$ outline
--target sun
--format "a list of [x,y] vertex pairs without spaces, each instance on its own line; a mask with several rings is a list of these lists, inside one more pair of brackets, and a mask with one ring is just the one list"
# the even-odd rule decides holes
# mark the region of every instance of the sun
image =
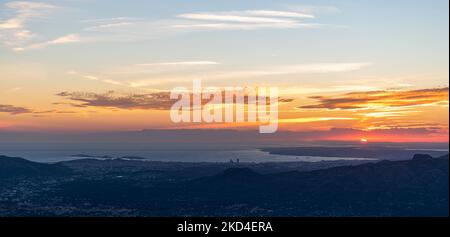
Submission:
[[367,141],[369,140],[365,138],[361,138],[360,141],[360,142],[365,143],[369,142]]

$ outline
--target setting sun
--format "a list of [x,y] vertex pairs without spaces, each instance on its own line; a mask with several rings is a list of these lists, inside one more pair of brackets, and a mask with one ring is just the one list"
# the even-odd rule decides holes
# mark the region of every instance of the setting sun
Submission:
[[362,143],[366,143],[369,141],[365,138],[361,138],[360,140]]

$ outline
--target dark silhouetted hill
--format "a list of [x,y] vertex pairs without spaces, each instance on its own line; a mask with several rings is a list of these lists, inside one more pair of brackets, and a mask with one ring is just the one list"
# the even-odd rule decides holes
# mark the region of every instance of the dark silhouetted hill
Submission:
[[0,178],[21,177],[26,177],[49,176],[57,176],[68,175],[72,174],[71,169],[60,164],[47,164],[34,162],[26,160],[22,158],[14,157],[0,156]]
[[[52,209],[57,201],[59,206],[67,206],[67,211],[64,215],[84,215],[88,216],[103,215],[112,216],[125,215],[121,212],[126,210],[126,215],[139,216],[449,216],[449,172],[448,155],[435,158],[418,154],[408,160],[396,161],[383,161],[350,166],[344,166],[308,171],[287,171],[267,173],[256,172],[253,168],[236,166],[213,170],[208,176],[198,174],[185,176],[178,175],[187,172],[186,165],[194,170],[211,170],[211,164],[190,164],[134,161],[128,160],[87,160],[65,163],[71,167],[78,167],[77,171],[96,166],[89,172],[76,174],[69,179],[55,178],[56,183],[49,189],[47,184],[31,189],[31,193],[39,192],[44,186],[47,190],[34,196],[36,205],[50,211],[48,216],[58,212]],[[63,175],[71,171],[63,165],[40,164],[19,158],[0,157],[0,175],[8,177],[50,175]],[[4,189],[8,196],[11,189]],[[13,179],[9,186],[15,184]]]
[[278,211],[287,215],[328,216],[448,216],[449,173],[448,155],[436,159],[426,155],[416,155],[413,160],[401,161],[384,161],[348,167],[338,167],[308,172],[292,172],[264,175],[259,175],[247,169],[237,170],[227,170],[222,174],[193,181],[188,188],[197,196],[204,196],[211,200],[238,200],[243,203],[267,203],[273,209],[278,206]]

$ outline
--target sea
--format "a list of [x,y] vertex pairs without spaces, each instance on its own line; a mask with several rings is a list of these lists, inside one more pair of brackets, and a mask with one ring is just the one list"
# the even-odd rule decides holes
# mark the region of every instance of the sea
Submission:
[[150,161],[179,162],[237,162],[237,158],[241,162],[263,163],[266,162],[299,162],[297,161],[314,162],[340,160],[373,160],[373,159],[353,157],[344,158],[340,157],[299,156],[293,156],[270,154],[259,149],[160,149],[151,148],[147,149],[127,149],[122,147],[115,149],[111,147],[105,148],[79,147],[38,146],[20,146],[0,144],[0,155],[25,158],[25,159],[38,162],[51,163],[71,160],[91,158],[98,159],[107,159],[116,158],[135,159]]

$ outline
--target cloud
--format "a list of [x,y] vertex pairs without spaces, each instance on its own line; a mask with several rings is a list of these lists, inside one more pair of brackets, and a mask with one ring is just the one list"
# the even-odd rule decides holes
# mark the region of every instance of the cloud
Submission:
[[[304,64],[282,65],[268,66],[261,68],[231,71],[222,71],[218,70],[208,71],[208,74],[204,69],[200,77],[205,80],[221,80],[234,79],[251,78],[267,76],[287,75],[290,74],[308,74],[331,73],[338,73],[349,72],[359,70],[370,65],[370,63],[321,63],[317,64]],[[199,77],[200,76],[184,72],[183,77],[167,78],[158,79],[154,76],[150,79],[129,80],[128,82],[130,87],[142,87],[168,84],[183,83],[190,81]],[[125,71],[118,72],[121,74],[146,74],[153,75],[151,74],[174,72],[172,68],[156,67],[149,70],[144,70],[133,68],[129,68]],[[334,91],[343,91],[343,89],[336,90]],[[172,69],[169,71],[162,69]],[[155,66],[158,64],[149,64]]]
[[[206,60],[191,61],[155,62],[131,64],[119,67],[115,67],[109,70],[92,74],[93,73],[85,73],[74,70],[66,71],[69,75],[88,80],[106,83],[116,86],[120,86],[132,88],[158,89],[191,84],[193,80],[200,78],[205,81],[241,80],[243,78],[257,78],[267,76],[306,74],[335,73],[349,72],[362,69],[370,65],[370,63],[326,63],[282,65],[269,65],[260,68],[232,71],[225,71],[221,68],[222,62]],[[338,85],[330,88],[326,87],[322,88],[296,87],[283,88],[282,94],[287,95],[310,94],[316,92],[340,92],[365,89],[368,90],[376,88],[368,86]]]
[[68,34],[70,35],[66,35],[50,41],[49,40],[47,44],[64,44],[78,42],[80,41],[80,39],[79,35],[75,34]]
[[100,31],[106,29],[120,27],[133,25],[135,23],[131,22],[117,22],[119,23],[115,23],[99,24],[99,25],[86,28],[84,29],[87,31]]
[[41,18],[53,12],[53,11],[59,7],[45,3],[18,1],[5,3],[5,7],[14,13],[11,18],[4,20],[0,20],[0,41],[7,47],[16,52],[22,52],[28,50],[45,48],[52,45],[58,45],[89,41],[90,38],[82,37],[78,34],[68,34],[49,40],[42,42],[33,42],[36,35],[31,30],[27,29],[27,24],[29,21]]
[[304,109],[344,109],[342,110],[351,109],[360,109],[392,107],[400,107],[415,106],[435,104],[440,104],[444,106],[448,106],[449,96],[449,87],[445,88],[439,88],[415,90],[403,91],[379,91],[359,92],[349,93],[337,96],[315,96],[310,98],[320,102],[317,104],[298,107]]
[[14,115],[29,113],[32,113],[32,111],[28,109],[23,107],[19,107],[11,105],[6,105],[0,104],[0,113],[8,113]]
[[215,21],[228,22],[251,23],[256,23],[254,24],[261,23],[293,23],[296,21],[276,18],[262,17],[246,16],[238,15],[224,14],[202,13],[186,13],[188,14],[184,14],[178,15],[178,17],[188,19],[196,20]]
[[37,36],[26,27],[26,22],[44,16],[58,8],[51,4],[32,2],[10,2],[5,4],[6,8],[15,13],[10,19],[0,20],[0,40],[9,48],[17,52],[21,52],[33,49],[40,49],[55,45],[82,42],[129,42],[152,39],[158,37],[190,32],[221,30],[250,30],[273,29],[309,29],[334,26],[315,22],[316,12],[308,12],[303,9],[278,10],[266,9],[224,11],[202,12],[187,12],[165,18],[153,19],[126,17],[116,17],[100,19],[82,20],[81,23],[86,24],[78,31],[55,39],[42,42],[29,42],[35,38],[43,38]]
[[288,28],[314,28],[321,27],[321,24],[304,22],[302,21],[316,18],[312,14],[290,11],[258,10],[243,10],[243,11],[209,12],[189,12],[180,14],[170,18],[151,20],[139,18],[123,17],[118,17],[106,19],[98,19],[83,21],[92,25],[83,29],[86,31],[102,33],[114,33],[117,38],[117,34],[128,34],[120,38],[136,37],[141,39],[154,37],[154,35],[180,32],[184,32],[192,30],[250,30],[268,28],[277,28],[281,29]]
[[143,94],[126,94],[113,91],[110,91],[105,93],[74,92],[62,92],[57,94],[57,95],[79,103],[76,107],[86,107],[90,106],[95,107],[104,107],[124,109],[169,109],[173,105],[174,101],[170,99],[170,92],[159,92]]
[[301,12],[285,11],[262,10],[261,10],[247,10],[249,11],[244,11],[245,14],[255,16],[260,16],[279,17],[298,18],[315,18],[315,16],[311,14],[306,14]]
[[17,47],[13,49],[13,50],[17,52],[21,52],[27,50],[36,49],[40,49],[45,48],[52,45],[59,45],[75,43],[85,41],[77,34],[67,34],[69,35],[62,36],[55,39],[40,43],[37,43],[29,45],[22,47]]
[[20,52],[32,49],[41,49],[53,45],[82,42],[129,42],[152,39],[158,37],[190,32],[201,31],[224,30],[249,30],[272,29],[307,29],[318,28],[331,25],[320,24],[312,21],[316,19],[314,14],[291,10],[285,11],[264,9],[233,11],[201,12],[188,12],[166,18],[156,19],[151,19],[127,17],[117,17],[100,19],[84,20],[80,22],[86,24],[78,32],[66,35],[52,40],[30,43],[29,40],[35,36],[32,32],[24,27],[26,21],[49,12],[57,7],[48,4],[27,2],[12,2],[15,4],[6,4],[8,8],[16,11],[16,15],[8,20],[0,21],[0,33],[2,29],[14,29],[6,38],[0,34],[0,39],[4,41],[7,46],[17,52]]
[[25,107],[22,107],[10,105],[6,105],[0,104],[0,113],[7,113],[13,115],[27,114],[31,114],[32,116],[37,117],[46,116],[50,114],[56,113],[60,114],[65,113],[75,113],[75,111],[69,111],[61,110],[61,111],[53,109],[47,110],[35,110],[29,109]]
[[346,72],[353,71],[361,69],[370,65],[370,63],[321,63],[317,64],[304,64],[284,65],[267,67],[262,69],[254,70],[248,70],[229,72],[221,74],[213,75],[212,78],[216,78],[220,79],[227,78],[242,78],[264,76],[278,75],[295,74],[306,74],[325,73],[342,72]]
[[397,128],[412,129],[424,129],[438,131],[448,131],[448,124],[442,123],[435,123],[427,121],[423,121],[417,120],[419,121],[409,119],[406,121],[391,120],[387,119],[389,120],[378,122],[372,122],[372,124],[365,130],[376,130],[393,129]]
[[15,1],[13,2],[9,2],[5,4],[6,10],[12,11],[12,17],[8,19],[4,20],[0,20],[0,39],[4,45],[10,48],[16,48],[30,40],[34,35],[31,31],[26,28],[26,24],[33,19],[40,18],[48,14],[53,11],[57,7],[52,5],[44,3],[33,2],[19,1]]
[[356,120],[356,118],[342,117],[306,117],[304,118],[299,118],[283,119],[279,119],[278,122],[281,123],[302,123],[321,122],[325,121],[344,120]]
[[170,27],[181,29],[202,30],[254,30],[266,28],[284,29],[293,28],[317,28],[323,26],[319,24],[305,24],[293,22],[289,22],[287,23],[278,23],[256,24],[240,24],[218,23],[206,23],[184,24],[175,24]]
[[233,29],[242,30],[249,30],[267,28],[316,28],[322,26],[321,24],[313,23],[306,23],[301,20],[308,19],[313,19],[314,15],[290,11],[257,10],[248,10],[244,11],[212,12],[183,13],[176,17],[187,20],[189,21],[171,25],[173,28],[190,29],[217,30],[229,30]]
[[83,31],[87,31],[98,32],[112,30],[117,28],[130,27],[146,22],[144,19],[131,17],[115,17],[111,18],[106,18],[94,19],[84,20],[81,22],[89,24],[92,26],[85,27]]
[[290,9],[297,12],[305,14],[334,14],[341,13],[341,11],[338,7],[334,6],[326,5],[303,5],[295,4],[297,5],[293,5],[289,6],[289,10]]
[[29,20],[43,15],[45,10],[53,9],[56,7],[49,4],[33,2],[17,1],[13,2],[9,2],[5,4],[5,7],[14,10],[15,14],[12,18],[5,20],[0,21],[0,29],[19,29],[23,28],[25,23]]
[[281,11],[265,9],[258,9],[254,10],[228,11],[204,12],[187,12],[176,15],[172,17],[159,19],[151,19],[124,17],[118,17],[101,19],[86,20],[82,22],[89,24],[83,30],[90,33],[97,33],[96,37],[101,41],[131,41],[152,39],[152,38],[182,33],[201,31],[226,30],[250,30],[273,29],[305,29],[318,28],[331,25],[320,24],[316,22],[312,22],[315,18],[314,14],[294,11]]
[[150,63],[136,64],[136,66],[148,66],[152,67],[157,66],[195,66],[214,65],[218,65],[222,63],[211,61],[183,61],[181,62],[173,62],[155,63]]
[[368,117],[377,118],[382,118],[397,117],[401,117],[408,116],[411,114],[415,113],[419,113],[421,111],[413,111],[405,110],[403,111],[386,111],[367,113],[362,113],[358,115],[360,115]]
[[[63,97],[77,103],[53,103],[56,104],[68,104],[75,107],[96,107],[113,108],[133,110],[134,109],[142,109],[165,110],[170,109],[176,100],[170,98],[170,91],[165,91],[149,93],[143,93],[139,94],[135,93],[123,93],[115,91],[109,91],[105,93],[77,92],[61,92],[56,95],[62,97]],[[278,98],[278,103],[288,103],[294,101],[294,99],[288,98]],[[209,102],[209,98],[203,98],[202,103],[203,105]],[[225,92],[221,91],[223,101],[224,100]],[[241,95],[245,96],[243,92]],[[246,101],[248,101],[247,97]]]
[[201,69],[203,73],[206,66],[207,67],[221,65],[222,63],[217,62],[213,61],[203,61],[186,61],[170,62],[148,63],[142,63],[120,67],[117,67],[108,74],[118,75],[116,74],[151,74],[172,73],[182,71],[196,70]]
[[67,74],[81,77],[81,78],[93,81],[98,81],[114,85],[118,86],[116,85],[124,86],[125,84],[119,81],[114,80],[105,78],[95,75],[86,75],[78,72],[74,70],[69,70],[67,73]]

